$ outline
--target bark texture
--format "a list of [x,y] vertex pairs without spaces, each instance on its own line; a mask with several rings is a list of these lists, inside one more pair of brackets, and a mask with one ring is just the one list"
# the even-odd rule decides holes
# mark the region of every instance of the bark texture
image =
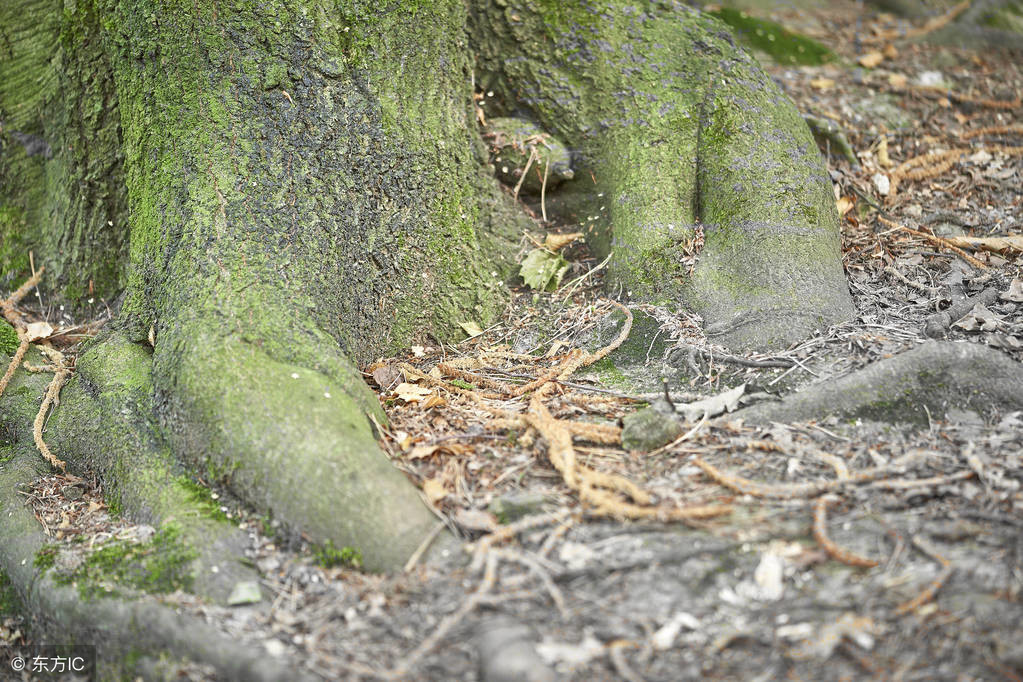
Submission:
[[792,104],[747,53],[738,48],[725,25],[680,3],[534,2],[494,0],[476,3],[473,26],[484,88],[496,92],[495,113],[513,113],[534,119],[576,151],[576,181],[564,185],[560,199],[563,215],[584,225],[598,251],[612,251],[611,274],[627,295],[662,303],[689,304],[704,316],[719,341],[734,347],[784,346],[828,324],[850,319],[854,312],[840,263],[837,217],[831,187],[813,138]]
[[185,471],[219,482],[313,540],[360,549],[368,568],[395,568],[403,563],[435,520],[375,444],[371,421],[385,418],[354,364],[429,334],[442,340],[460,338],[462,321],[485,325],[499,312],[512,262],[510,243],[530,222],[493,178],[472,107],[473,81],[497,89],[505,106],[569,142],[580,169],[557,198],[562,210],[592,228],[595,246],[614,250],[613,276],[632,296],[691,303],[735,346],[779,345],[852,313],[840,266],[834,207],[813,140],[792,107],[753,61],[736,47],[723,26],[677,3],[476,1],[470,12],[461,0],[384,2],[288,1],[15,0],[0,10],[5,41],[0,102],[4,155],[0,165],[0,265],[9,280],[24,274],[29,247],[51,268],[64,295],[125,290],[115,330],[92,345],[46,433],[76,466],[102,472],[110,490],[135,516],[160,518],[178,503]]

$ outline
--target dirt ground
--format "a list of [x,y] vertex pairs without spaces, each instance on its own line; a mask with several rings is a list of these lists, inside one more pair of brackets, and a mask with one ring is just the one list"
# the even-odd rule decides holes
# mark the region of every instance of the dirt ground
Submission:
[[[644,404],[626,396],[659,391],[661,377],[688,402],[742,386],[749,401],[841,376],[921,344],[937,313],[991,288],[995,293],[936,332],[950,340],[991,346],[1023,362],[1023,285],[1019,253],[992,239],[1023,238],[1023,57],[969,52],[901,40],[904,25],[849,2],[775,13],[772,18],[823,41],[845,60],[832,65],[767,67],[804,113],[837,124],[857,157],[855,165],[838,153],[839,137],[823,141],[842,217],[845,266],[860,317],[777,355],[738,357],[708,343],[694,317],[633,305],[633,335],[606,359],[575,369],[572,357],[594,358],[622,331],[624,314],[601,296],[601,272],[580,246],[567,247],[571,283],[552,295],[520,291],[502,323],[457,346],[422,346],[366,369],[390,417],[381,444],[437,509],[438,522],[472,544],[423,557],[400,576],[371,576],[349,568],[320,566],[304,543],[276,538],[270,526],[220,493],[223,510],[251,534],[251,558],[263,576],[263,603],[219,608],[180,594],[159,597],[319,679],[476,679],[526,679],[633,680],[736,679],[1020,680],[1023,676],[1023,414],[950,409],[907,424],[831,418],[817,422],[752,425],[730,415],[685,421],[685,435],[651,452],[627,451],[615,440],[620,420]],[[71,501],[53,476],[26,497],[55,528],[66,514],[104,513],[98,487]],[[530,413],[528,398],[501,393],[547,373],[572,369],[545,398],[548,416]],[[210,670],[145,660],[150,674],[214,680]],[[32,640],[18,618],[0,621],[0,640],[16,646]],[[882,60],[869,69],[857,62],[876,49]],[[132,533],[121,521],[104,533]],[[568,432],[568,448],[553,437]]]

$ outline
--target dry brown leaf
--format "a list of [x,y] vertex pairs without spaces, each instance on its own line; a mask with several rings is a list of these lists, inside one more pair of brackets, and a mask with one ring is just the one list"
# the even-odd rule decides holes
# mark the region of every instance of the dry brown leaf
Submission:
[[889,74],[888,79],[889,85],[896,88],[901,88],[905,87],[908,83],[908,77],[902,74],[897,73]]
[[497,530],[499,525],[495,516],[491,513],[481,510],[473,510],[458,508],[453,515],[453,519],[460,527],[473,531],[493,532]]
[[430,445],[419,445],[413,448],[407,455],[407,459],[421,459],[429,457],[435,454],[449,454],[459,456],[472,454],[473,450],[470,446],[455,442],[449,443],[442,443]]
[[430,370],[428,373],[428,376],[439,380],[443,378],[443,375],[439,367],[435,365]]
[[397,368],[387,365],[377,367],[371,371],[371,375],[379,387],[385,389],[389,388],[402,378],[402,374]]
[[888,151],[887,137],[882,137],[877,148],[877,152],[878,164],[883,168],[888,169],[894,166],[894,165],[889,156]]
[[393,439],[402,451],[407,451],[411,445],[413,439],[412,439],[411,435],[404,431],[398,431],[393,434]]
[[824,91],[833,88],[836,83],[833,79],[822,77],[809,81],[809,83],[813,88]]
[[897,58],[899,54],[897,48],[893,44],[889,43],[884,48],[882,53],[884,57],[891,60]]
[[435,504],[448,495],[448,492],[441,477],[435,477],[424,481],[422,490],[431,504]]
[[421,401],[428,396],[433,392],[428,388],[419,386],[415,384],[407,383],[403,382],[394,389],[393,393],[396,397],[400,398],[406,402],[417,402]]
[[875,68],[883,62],[885,58],[883,53],[879,51],[872,51],[861,56],[857,60],[859,64],[866,68],[872,69]]
[[855,201],[853,198],[846,196],[842,196],[836,203],[837,208],[840,216],[844,216],[855,206]]
[[443,406],[447,404],[446,400],[438,395],[434,394],[426,398],[426,400],[422,404],[423,409],[429,409],[434,407]]
[[35,322],[26,324],[25,331],[29,341],[32,342],[42,339],[46,339],[52,334],[54,330],[52,326],[46,322]]
[[565,234],[549,233],[546,237],[543,247],[553,252],[557,251],[578,239],[584,236],[582,232],[577,232]]

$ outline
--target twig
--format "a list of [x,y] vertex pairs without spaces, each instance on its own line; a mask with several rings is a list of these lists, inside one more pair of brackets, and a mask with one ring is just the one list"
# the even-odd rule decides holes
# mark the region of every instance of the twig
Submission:
[[519,192],[529,170],[536,154],[535,148],[530,147],[530,153],[525,167],[514,189],[514,193],[513,193],[515,200],[518,200]]
[[411,572],[439,534],[443,530],[448,526],[444,521],[440,521],[420,544],[407,561],[403,568],[403,572],[407,573]]
[[550,160],[547,158],[541,189],[541,202],[542,218],[544,223],[548,222],[545,203],[545,196],[550,164]]
[[895,611],[896,615],[903,615],[913,611],[934,598],[938,592],[954,571],[954,567],[948,559],[936,552],[933,547],[919,535],[915,535],[912,539],[913,543],[923,552],[942,565],[942,569],[934,580],[919,594],[914,598],[898,606]]
[[898,224],[879,215],[878,220],[884,224],[894,229],[899,229],[915,236],[921,237],[939,246],[946,248],[960,256],[969,264],[979,269],[987,269],[988,265],[971,256],[964,251],[947,240],[941,237],[924,232],[912,229]]
[[894,277],[908,286],[926,294],[933,294],[938,292],[941,288],[927,286],[911,280],[906,277],[892,266],[885,266],[884,271]]
[[831,503],[837,501],[836,497],[825,495],[817,499],[814,508],[813,534],[818,543],[833,558],[842,563],[857,567],[873,568],[879,565],[877,561],[863,557],[843,548],[828,537],[827,532],[827,520],[826,516],[827,506]]

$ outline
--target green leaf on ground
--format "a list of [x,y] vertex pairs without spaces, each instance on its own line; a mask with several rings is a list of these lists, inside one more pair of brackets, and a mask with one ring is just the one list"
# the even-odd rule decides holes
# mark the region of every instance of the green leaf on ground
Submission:
[[541,248],[532,250],[522,262],[519,273],[525,284],[536,290],[545,291],[553,291],[557,289],[569,267],[568,261],[562,256]]

